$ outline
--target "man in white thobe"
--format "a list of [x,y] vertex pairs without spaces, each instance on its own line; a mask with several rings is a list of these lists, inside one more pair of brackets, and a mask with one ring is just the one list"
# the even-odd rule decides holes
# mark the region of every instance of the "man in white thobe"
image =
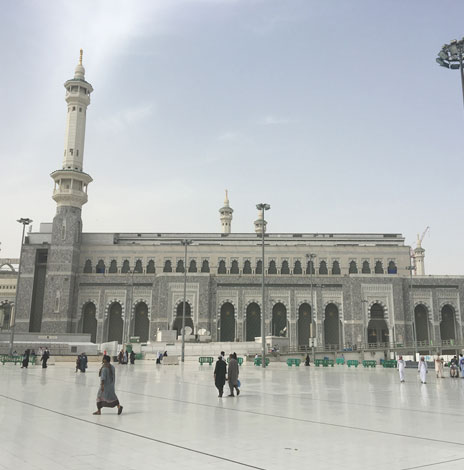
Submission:
[[399,360],[397,362],[398,371],[399,371],[400,382],[405,382],[405,374],[404,376],[405,368],[405,362],[402,357],[403,356],[399,356]]
[[420,374],[421,383],[424,384],[426,383],[426,375],[428,371],[427,370],[427,364],[425,361],[424,356],[421,356],[418,365],[418,371]]

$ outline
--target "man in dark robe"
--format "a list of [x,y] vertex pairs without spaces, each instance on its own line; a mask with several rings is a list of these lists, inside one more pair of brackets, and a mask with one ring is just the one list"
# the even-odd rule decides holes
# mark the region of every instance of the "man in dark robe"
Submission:
[[136,356],[133,350],[132,350],[129,356],[130,358],[130,364],[133,365],[134,365],[135,361],[135,358]]
[[85,352],[81,353],[79,365],[80,371],[85,373],[87,367],[88,359]]
[[225,384],[226,378],[226,362],[221,358],[223,357],[219,356],[215,366],[214,375],[215,385],[219,392],[218,398],[223,396],[223,388]]
[[28,368],[29,361],[30,351],[31,350],[27,349],[24,354],[24,355],[21,368]]
[[43,352],[41,360],[42,362],[42,368],[47,368],[47,362],[50,356],[50,354],[48,350],[48,348],[45,348],[44,352]]

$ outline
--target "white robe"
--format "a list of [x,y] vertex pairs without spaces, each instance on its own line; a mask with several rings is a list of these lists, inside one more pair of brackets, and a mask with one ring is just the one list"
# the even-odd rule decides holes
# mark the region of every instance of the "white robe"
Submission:
[[418,368],[419,373],[420,371],[420,378],[422,383],[425,383],[426,381],[427,367],[427,363],[424,361],[419,361]]
[[397,365],[399,373],[400,380],[402,383],[405,379],[404,373],[405,371],[405,361],[403,360],[398,360]]

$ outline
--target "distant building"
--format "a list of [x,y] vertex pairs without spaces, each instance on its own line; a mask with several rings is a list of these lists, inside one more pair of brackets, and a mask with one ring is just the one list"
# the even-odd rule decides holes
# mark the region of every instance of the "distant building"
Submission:
[[[65,82],[67,113],[63,166],[51,174],[54,184],[53,198],[58,205],[53,223],[40,225],[40,231],[28,234],[23,252],[16,321],[17,331],[54,333],[88,332],[94,342],[127,340],[131,336],[140,336],[142,341],[153,340],[158,329],[180,330],[183,305],[183,271],[187,269],[187,323],[196,335],[209,331],[214,341],[252,341],[261,335],[261,271],[266,270],[265,335],[288,336],[292,347],[307,347],[313,334],[317,345],[329,348],[357,347],[368,343],[386,348],[390,345],[412,343],[414,336],[413,324],[417,325],[417,339],[423,347],[441,348],[461,341],[463,336],[461,310],[464,279],[460,277],[425,276],[424,251],[420,244],[416,250],[418,276],[410,277],[410,250],[401,234],[287,233],[265,233],[266,252],[264,266],[261,257],[261,234],[267,225],[261,212],[248,233],[232,233],[232,211],[228,195],[220,212],[221,232],[215,233],[82,233],[81,208],[87,201],[87,189],[92,179],[83,169],[86,114],[93,88],[86,80],[81,57],[73,78]],[[183,239],[193,240],[185,267]],[[309,254],[315,255],[311,264]]]

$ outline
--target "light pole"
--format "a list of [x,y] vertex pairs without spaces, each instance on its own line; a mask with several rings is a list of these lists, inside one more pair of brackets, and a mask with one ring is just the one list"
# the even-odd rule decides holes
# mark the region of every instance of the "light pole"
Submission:
[[11,314],[10,323],[10,332],[9,351],[9,355],[12,355],[13,351],[14,338],[15,320],[16,312],[16,308],[18,300],[18,295],[20,278],[21,270],[21,264],[23,249],[24,241],[25,227],[33,222],[33,220],[28,218],[21,218],[16,221],[23,225],[21,242],[20,255],[18,269],[17,285],[16,286],[15,300]]
[[413,331],[414,351],[415,355],[414,360],[416,360],[418,351],[417,348],[417,335],[416,324],[414,308],[413,302],[412,289],[413,278],[412,277],[413,270],[415,270],[415,266],[411,265],[406,267],[407,271],[408,269],[410,273],[409,298],[410,306],[413,322],[412,321]]
[[436,62],[441,66],[445,68],[456,70],[460,70],[462,90],[463,94],[463,103],[464,101],[464,71],[463,67],[464,57],[464,38],[459,41],[453,39],[450,43],[443,46],[436,59]]
[[184,247],[184,275],[183,298],[182,321],[182,337],[181,358],[181,362],[184,363],[185,357],[185,325],[186,303],[186,295],[187,273],[187,247],[193,243],[193,241],[185,239],[180,242]]
[[[123,342],[124,344],[129,342],[130,338],[133,305],[134,283],[135,266],[132,271],[128,271],[127,274],[131,274],[131,288],[126,318],[125,319],[123,331]],[[135,317],[134,320],[135,323]]]
[[312,279],[314,263],[313,260],[316,256],[316,254],[312,253],[308,254],[306,254],[306,258],[309,260],[310,280],[310,289],[311,315],[310,320],[311,318],[310,331],[311,341],[313,360],[313,362],[315,358],[314,355],[314,345],[315,331],[313,331],[314,308],[313,293],[313,277]]
[[265,227],[265,211],[270,209],[270,205],[265,203],[260,203],[255,206],[261,213],[261,218],[262,252],[262,301],[261,324],[261,329],[262,351],[262,367],[265,368],[266,367],[265,360],[266,353],[265,330],[265,268],[264,249]]
[[364,353],[364,350],[368,344],[368,339],[366,323],[367,318],[368,308],[367,303],[368,305],[368,300],[364,299],[361,300],[362,305],[362,309],[363,329],[363,337],[362,335],[363,343],[362,350]]

